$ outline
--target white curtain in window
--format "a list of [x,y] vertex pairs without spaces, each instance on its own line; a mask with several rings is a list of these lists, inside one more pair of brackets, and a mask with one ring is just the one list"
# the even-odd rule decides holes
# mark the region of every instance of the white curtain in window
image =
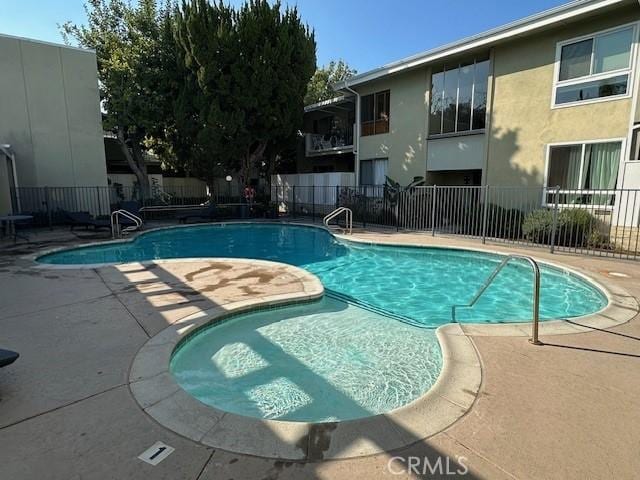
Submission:
[[374,162],[373,173],[374,185],[384,185],[386,182],[387,168],[388,162],[385,158],[384,160],[375,160]]
[[590,144],[586,146],[585,156],[583,170],[582,188],[589,189],[614,189],[616,185],[621,149],[621,144],[617,142],[613,143],[604,143]]
[[570,146],[562,146],[552,147],[550,161],[549,170],[548,185],[551,187],[559,186],[563,189],[576,189],[581,188],[580,169],[582,157],[582,145],[572,145]]
[[570,147],[569,152],[568,159],[566,183],[570,189],[575,189],[581,187],[580,180],[580,167],[582,150],[581,147]]
[[373,184],[373,160],[360,161],[360,183],[363,185],[369,185]]
[[364,160],[360,162],[360,180],[362,185],[384,185],[386,182],[388,159],[373,159],[371,160]]

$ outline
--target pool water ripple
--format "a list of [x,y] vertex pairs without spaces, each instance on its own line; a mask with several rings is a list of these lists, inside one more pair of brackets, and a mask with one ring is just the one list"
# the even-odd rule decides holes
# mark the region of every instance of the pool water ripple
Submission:
[[[435,327],[450,322],[452,304],[467,304],[502,258],[498,255],[464,250],[371,245],[342,242],[323,229],[281,224],[224,224],[160,230],[141,235],[135,241],[72,249],[43,256],[37,261],[54,264],[81,264],[114,263],[170,258],[211,257],[253,258],[277,261],[299,266],[318,276],[326,288],[362,301],[368,304],[410,319],[424,326]],[[530,321],[532,308],[532,273],[526,263],[513,262],[502,271],[473,308],[458,308],[456,319],[460,322],[493,323]],[[593,285],[577,276],[553,267],[542,265],[540,316],[542,320],[582,316],[600,311],[607,303],[605,295]]]

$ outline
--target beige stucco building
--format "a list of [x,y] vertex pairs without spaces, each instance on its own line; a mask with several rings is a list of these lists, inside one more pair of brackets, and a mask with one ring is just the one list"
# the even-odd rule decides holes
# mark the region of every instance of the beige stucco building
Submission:
[[11,186],[28,187],[66,187],[107,186],[107,181],[95,52],[77,48],[8,36],[0,34],[0,63],[2,70],[0,77],[0,142],[3,146],[0,150],[0,215],[21,210],[21,206],[11,199]]
[[342,93],[356,96],[355,174],[360,184],[382,184],[386,175],[406,186],[416,177],[424,177],[430,185],[488,185],[526,187],[558,186],[568,189],[640,188],[640,164],[634,126],[640,122],[640,112],[638,108],[638,49],[640,6],[636,0],[579,0],[541,13],[476,36],[365,72],[334,86]]

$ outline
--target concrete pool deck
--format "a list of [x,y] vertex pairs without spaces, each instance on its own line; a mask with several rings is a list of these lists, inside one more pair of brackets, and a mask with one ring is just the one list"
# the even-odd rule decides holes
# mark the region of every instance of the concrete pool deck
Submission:
[[[0,250],[0,303],[1,347],[18,350],[22,357],[13,365],[0,371],[0,478],[200,478],[204,479],[387,478],[414,478],[418,476],[404,473],[409,456],[421,459],[416,468],[421,471],[426,467],[425,456],[433,466],[439,458],[450,457],[450,470],[467,465],[470,478],[634,478],[640,470],[640,375],[640,321],[637,317],[624,324],[600,331],[540,337],[545,346],[530,346],[525,336],[488,336],[466,331],[482,362],[482,382],[477,399],[469,412],[447,429],[401,450],[356,459],[297,463],[236,454],[198,444],[159,425],[142,411],[129,392],[129,369],[138,349],[154,335],[171,323],[202,310],[202,304],[212,301],[189,289],[186,279],[158,267],[134,272],[98,269],[38,270],[20,258],[36,249],[79,243],[68,231],[53,231],[32,236],[40,244],[11,246]],[[542,250],[486,245],[489,250],[532,254],[539,258],[566,265],[599,280],[604,286],[624,289],[635,303],[640,294],[640,267],[636,262],[546,252]],[[365,232],[353,235],[366,240],[482,248],[479,242],[416,234]],[[157,466],[151,466],[136,457],[159,440],[177,449]],[[217,297],[252,295],[241,280],[226,290],[209,292]]]

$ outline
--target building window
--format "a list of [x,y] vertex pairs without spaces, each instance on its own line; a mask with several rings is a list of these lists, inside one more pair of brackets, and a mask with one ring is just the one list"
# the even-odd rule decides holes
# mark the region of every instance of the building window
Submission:
[[485,123],[489,66],[489,60],[476,60],[452,65],[445,65],[443,69],[432,74],[430,115],[429,124],[429,135],[436,135],[481,130],[485,129]]
[[386,178],[388,166],[388,159],[372,159],[368,160],[360,160],[360,185],[384,185],[386,182]]
[[628,95],[630,91],[630,85],[632,50],[635,41],[636,29],[634,25],[620,28],[595,34],[591,36],[558,44],[556,58],[557,66],[557,76],[554,88],[554,99],[555,105],[562,105]]
[[632,127],[631,142],[631,147],[629,150],[629,161],[640,161],[640,124],[636,124]]
[[390,104],[390,90],[379,92],[361,97],[361,135],[364,136],[379,134],[389,132]]
[[545,187],[547,187],[546,196],[546,204],[555,204],[555,188],[560,187],[558,203],[562,205],[585,205],[608,206],[613,204],[614,194],[608,190],[614,190],[616,186],[622,145],[621,141],[604,142],[549,146]]

